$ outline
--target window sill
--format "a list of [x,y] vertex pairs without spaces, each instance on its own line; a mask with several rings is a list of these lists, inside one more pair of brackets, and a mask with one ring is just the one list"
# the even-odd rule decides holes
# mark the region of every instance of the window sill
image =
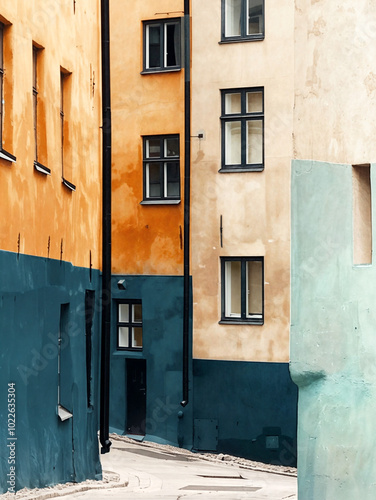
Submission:
[[36,171],[45,175],[51,175],[51,170],[47,167],[36,161],[34,161],[34,168]]
[[229,325],[262,325],[264,324],[264,320],[263,319],[257,320],[251,320],[253,319],[247,320],[235,320],[228,319],[224,320],[220,320],[218,323],[220,324]]
[[249,42],[253,42],[262,41],[266,38],[264,34],[259,34],[261,35],[256,35],[252,37],[250,37],[240,38],[242,37],[224,39],[218,42],[220,45],[223,44],[236,43]]
[[165,68],[148,69],[141,71],[141,75],[155,74],[164,73],[179,72],[181,71],[181,67],[177,68],[169,68],[163,69]]
[[62,178],[62,184],[71,191],[76,191],[76,186],[72,183],[68,181],[64,178]]
[[227,167],[229,168],[224,167],[217,171],[220,173],[233,173],[252,172],[261,172],[264,170],[264,166],[256,166],[254,167],[233,167],[235,168]]
[[0,149],[0,158],[1,158],[12,163],[16,163],[16,157],[13,155],[9,153],[3,149]]
[[142,358],[144,357],[142,349],[119,349],[114,352],[113,353],[114,356],[128,357],[132,358],[133,357],[137,357]]
[[144,200],[140,202],[140,205],[176,205],[181,203],[181,202],[180,198],[179,200]]

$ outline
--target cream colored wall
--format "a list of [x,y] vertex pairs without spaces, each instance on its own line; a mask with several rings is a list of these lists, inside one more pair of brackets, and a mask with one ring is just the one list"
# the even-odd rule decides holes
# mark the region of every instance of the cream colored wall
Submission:
[[[132,274],[158,274],[181,275],[183,271],[183,253],[180,228],[183,229],[184,89],[184,71],[140,75],[143,68],[143,28],[142,21],[180,17],[183,17],[183,0],[167,0],[155,2],[125,2],[121,0],[112,0],[111,5],[111,54],[113,146],[112,188],[113,198],[113,217],[112,221],[113,235],[113,272]],[[180,134],[181,203],[177,205],[139,205],[143,198],[143,176],[142,135]],[[115,21],[120,18],[126,20],[126,30],[123,24]]]
[[306,0],[296,0],[295,23],[296,27],[295,46],[295,101],[294,124],[294,157],[298,159],[311,159],[339,163],[361,164],[376,160],[376,143],[373,136],[373,125],[376,112],[376,4],[367,0],[332,2],[325,0],[313,2]]
[[[82,0],[76,3],[73,12],[73,2],[52,0],[3,0],[0,5],[0,19],[7,24],[4,34],[4,121],[3,148],[16,156],[17,162],[11,166],[8,161],[0,160],[0,192],[2,212],[0,227],[0,249],[18,252],[18,234],[20,238],[19,251],[23,253],[61,259],[61,240],[63,240],[63,259],[81,266],[89,267],[91,250],[93,268],[99,268],[101,259],[101,153],[99,128],[101,124],[100,31],[100,0]],[[76,192],[69,191],[62,184],[61,167],[60,96],[60,66],[71,71],[72,86],[71,107],[68,119],[70,148],[72,153],[72,178],[67,179],[76,185]],[[45,145],[43,164],[51,170],[51,177],[34,171],[34,146],[32,84],[32,46],[33,42],[44,48],[41,55],[43,62],[38,78],[39,85],[38,112],[45,116],[44,133],[39,138]],[[48,242],[50,237],[50,250],[48,255]]]
[[[289,359],[290,194],[290,162],[292,155],[293,66],[294,6],[292,0],[266,1],[266,32],[264,41],[220,44],[221,22],[221,2],[217,0],[192,0],[192,136],[200,130],[205,130],[205,139],[192,138],[192,264],[193,286],[193,354],[195,358],[285,362]],[[264,86],[265,112],[265,170],[261,172],[230,173],[218,174],[221,162],[220,119],[221,110],[220,89]],[[249,325],[220,325],[221,308],[220,256],[265,256],[265,322],[263,326]],[[223,248],[220,247],[220,215],[223,215]]]

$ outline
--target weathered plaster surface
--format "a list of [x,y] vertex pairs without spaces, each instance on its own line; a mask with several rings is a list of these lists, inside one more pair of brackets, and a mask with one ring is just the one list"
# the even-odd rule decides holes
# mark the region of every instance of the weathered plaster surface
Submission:
[[[3,148],[17,157],[17,162],[11,166],[9,162],[0,159],[0,196],[3,201],[0,229],[0,248],[9,251],[60,259],[63,240],[62,258],[77,265],[89,267],[91,250],[93,267],[100,268],[100,213],[101,187],[100,174],[101,157],[99,128],[101,124],[100,43],[100,0],[77,2],[74,13],[73,2],[6,0],[1,2],[0,11],[1,20],[5,23],[4,38],[4,109]],[[71,72],[69,107],[66,119],[65,140],[69,142],[69,161],[65,166],[69,181],[76,185],[76,192],[71,192],[62,185],[60,113],[60,67]],[[38,68],[38,131],[39,161],[51,170],[51,177],[35,172],[33,164],[35,158],[33,120],[32,43],[43,48],[40,53],[40,64]]]
[[376,110],[375,95],[376,19],[376,4],[366,0],[333,2],[322,0],[314,2],[307,0],[295,0],[295,92],[294,137],[295,158],[355,164],[368,162],[376,155],[376,147],[372,130]]
[[[194,358],[264,361],[289,361],[289,217],[290,163],[292,147],[294,6],[291,0],[278,1],[278,10],[272,2],[266,2],[266,35],[264,41],[239,43],[220,44],[221,2],[212,0],[192,0],[193,31],[192,38],[192,136],[201,130],[205,131],[205,139],[192,138],[192,253],[194,340]],[[265,110],[265,171],[223,174],[217,173],[221,166],[220,90],[228,88],[257,87],[264,86]],[[265,256],[265,322],[264,326],[219,325],[221,307],[220,256]],[[220,246],[220,215],[223,219],[223,247]]]
[[[140,75],[143,68],[143,30],[142,21],[179,17],[183,17],[183,1],[166,0],[159,2],[111,2],[111,50],[113,149],[112,187],[113,199],[113,272],[132,274],[163,274],[178,275],[183,273],[183,255],[181,233],[183,229],[184,115],[184,71]],[[180,134],[181,200],[180,205],[139,205],[143,198],[143,168],[142,135]],[[127,30],[119,20],[126,19]]]
[[[337,499],[348,500],[356,498],[373,499],[375,494],[375,478],[373,426],[376,403],[376,374],[374,353],[376,348],[374,332],[376,309],[375,270],[373,266],[353,266],[353,237],[352,166],[299,160],[292,163],[292,240],[291,343],[291,374],[299,389],[298,439],[299,497],[305,500]],[[372,165],[371,180],[375,185],[375,171]],[[375,202],[371,210],[375,216]]]

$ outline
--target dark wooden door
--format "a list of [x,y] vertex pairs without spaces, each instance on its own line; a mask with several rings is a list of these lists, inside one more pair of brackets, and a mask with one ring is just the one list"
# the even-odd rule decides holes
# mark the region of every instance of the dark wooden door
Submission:
[[132,434],[145,435],[146,409],[146,360],[134,359],[127,359],[126,361],[127,371],[126,369],[127,377],[127,393],[126,397],[127,401],[127,419],[126,423],[127,433]]

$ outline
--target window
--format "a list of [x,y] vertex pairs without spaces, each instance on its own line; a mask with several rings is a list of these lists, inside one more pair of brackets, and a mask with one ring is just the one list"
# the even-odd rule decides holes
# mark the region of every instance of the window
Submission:
[[72,151],[71,140],[69,132],[69,117],[71,94],[71,74],[65,70],[60,71],[60,112],[61,134],[61,155],[62,177],[63,185],[72,191],[76,191],[76,186],[71,182],[72,176]]
[[118,303],[117,320],[117,346],[119,350],[135,349],[142,350],[142,340],[143,336],[142,329],[142,304],[141,300],[126,300]]
[[0,158],[4,159],[10,162],[16,162],[16,157],[9,153],[3,148],[4,136],[4,102],[5,104],[4,77],[5,72],[4,69],[4,34],[5,28],[3,23],[0,23]]
[[179,135],[169,135],[167,136],[149,136],[143,138],[144,190],[144,202],[180,203],[180,173],[179,150]]
[[231,41],[262,40],[264,37],[264,0],[222,0],[222,41]]
[[264,103],[263,88],[259,87],[257,88],[235,89],[222,91],[222,114],[221,118],[222,126],[222,167],[220,171],[261,171],[264,167]]
[[89,290],[85,290],[85,323],[86,357],[86,379],[87,407],[90,408],[93,406],[92,401],[92,386],[93,382],[92,371],[92,337],[93,323],[95,308],[95,291]]
[[[41,49],[33,45],[33,81],[32,85],[33,103],[33,117],[34,139],[34,168],[39,172],[48,175],[51,173],[50,169],[43,165],[40,161],[40,147],[38,136],[41,132],[40,128],[41,128],[38,124],[41,120],[38,111],[38,88],[39,84],[38,79],[38,69]],[[45,124],[45,119],[41,121],[44,122]]]
[[71,373],[72,367],[70,339],[72,324],[70,320],[70,303],[65,303],[60,305],[60,326],[58,336],[58,354],[57,358],[58,378],[58,415],[62,421],[73,417],[72,411],[73,409]]
[[181,50],[180,19],[170,19],[168,20],[148,21],[144,23],[144,63],[143,68],[145,72],[172,71],[180,69],[180,52]]
[[352,169],[353,199],[353,261],[355,265],[372,264],[372,202],[371,169],[370,163],[369,164],[353,165]]
[[263,324],[264,318],[264,289],[263,285],[264,281],[264,261],[263,257],[222,257],[221,263],[222,303],[221,323],[240,323]]
[[4,84],[4,63],[3,48],[4,30],[4,26],[1,22],[0,25],[0,132],[1,144],[2,146],[3,130],[3,111],[4,105],[3,107],[4,94],[3,90]]

